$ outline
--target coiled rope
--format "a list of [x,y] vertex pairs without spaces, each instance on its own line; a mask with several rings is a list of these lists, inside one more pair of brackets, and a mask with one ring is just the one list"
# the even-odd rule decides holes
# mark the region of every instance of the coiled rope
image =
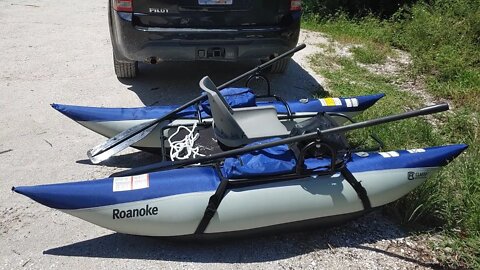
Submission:
[[[194,147],[194,142],[198,139],[200,134],[198,133],[195,134],[195,130],[197,126],[196,121],[190,129],[184,126],[179,126],[176,131],[176,132],[171,135],[168,140],[170,147],[170,157],[171,161],[178,160],[183,160],[187,159],[191,157],[194,158],[198,156],[206,156],[198,152],[200,147]],[[177,135],[182,129],[187,131],[189,133],[182,140],[178,141],[172,141],[173,137]]]

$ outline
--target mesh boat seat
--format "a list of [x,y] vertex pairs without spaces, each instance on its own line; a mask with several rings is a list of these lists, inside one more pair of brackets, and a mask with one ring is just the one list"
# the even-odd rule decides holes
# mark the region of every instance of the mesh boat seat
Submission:
[[215,134],[218,140],[223,144],[230,147],[236,147],[267,138],[272,137],[281,137],[288,136],[289,132],[278,118],[276,109],[272,106],[251,107],[232,109],[225,100],[215,85],[207,75],[200,82],[200,86],[207,94],[211,109],[214,125]]

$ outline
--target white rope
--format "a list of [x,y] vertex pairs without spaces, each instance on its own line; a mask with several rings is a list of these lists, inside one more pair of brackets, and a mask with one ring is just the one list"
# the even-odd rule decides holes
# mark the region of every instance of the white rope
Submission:
[[[176,132],[171,135],[168,139],[170,147],[170,158],[172,162],[176,159],[181,160],[189,159],[191,156],[194,158],[198,156],[206,156],[199,153],[199,147],[194,147],[194,142],[199,138],[199,134],[194,132],[197,125],[196,121],[191,129],[184,126],[179,126]],[[172,141],[172,138],[178,134],[182,128],[188,132],[185,138],[179,141]],[[182,156],[181,155],[182,153],[186,153]]]

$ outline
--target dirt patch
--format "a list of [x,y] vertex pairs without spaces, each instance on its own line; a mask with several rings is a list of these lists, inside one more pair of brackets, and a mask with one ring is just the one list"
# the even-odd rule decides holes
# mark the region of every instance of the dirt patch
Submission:
[[[374,74],[382,76],[391,80],[398,90],[407,92],[415,97],[415,105],[405,109],[415,109],[419,106],[428,106],[441,103],[448,103],[448,100],[438,98],[431,95],[427,92],[424,78],[411,75],[410,68],[412,62],[409,53],[397,49],[393,49],[392,53],[387,57],[385,62],[381,64],[368,64],[358,63],[356,64]],[[338,42],[320,33],[311,31],[304,30],[302,34],[303,39],[306,44],[316,45],[316,49],[310,49],[310,55],[318,53],[331,57],[340,58],[342,57],[350,59],[354,58],[352,51],[353,48],[364,46],[360,44],[350,44]],[[440,120],[433,115],[428,115],[424,117],[434,126],[439,126]],[[328,90],[328,81],[319,74],[315,74],[322,82],[327,92]],[[328,63],[329,68],[335,69],[342,68],[334,63]],[[452,113],[452,110],[448,112]]]

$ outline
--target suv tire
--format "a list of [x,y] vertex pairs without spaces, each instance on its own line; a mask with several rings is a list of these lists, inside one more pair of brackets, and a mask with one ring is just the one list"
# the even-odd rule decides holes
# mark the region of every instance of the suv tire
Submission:
[[114,53],[113,59],[114,61],[114,68],[117,78],[132,78],[136,77],[138,70],[138,62],[136,61],[121,61],[117,60]]
[[269,71],[270,73],[275,74],[281,74],[285,72],[288,66],[289,60],[290,62],[290,57],[286,57],[288,58],[281,59],[272,65]]

